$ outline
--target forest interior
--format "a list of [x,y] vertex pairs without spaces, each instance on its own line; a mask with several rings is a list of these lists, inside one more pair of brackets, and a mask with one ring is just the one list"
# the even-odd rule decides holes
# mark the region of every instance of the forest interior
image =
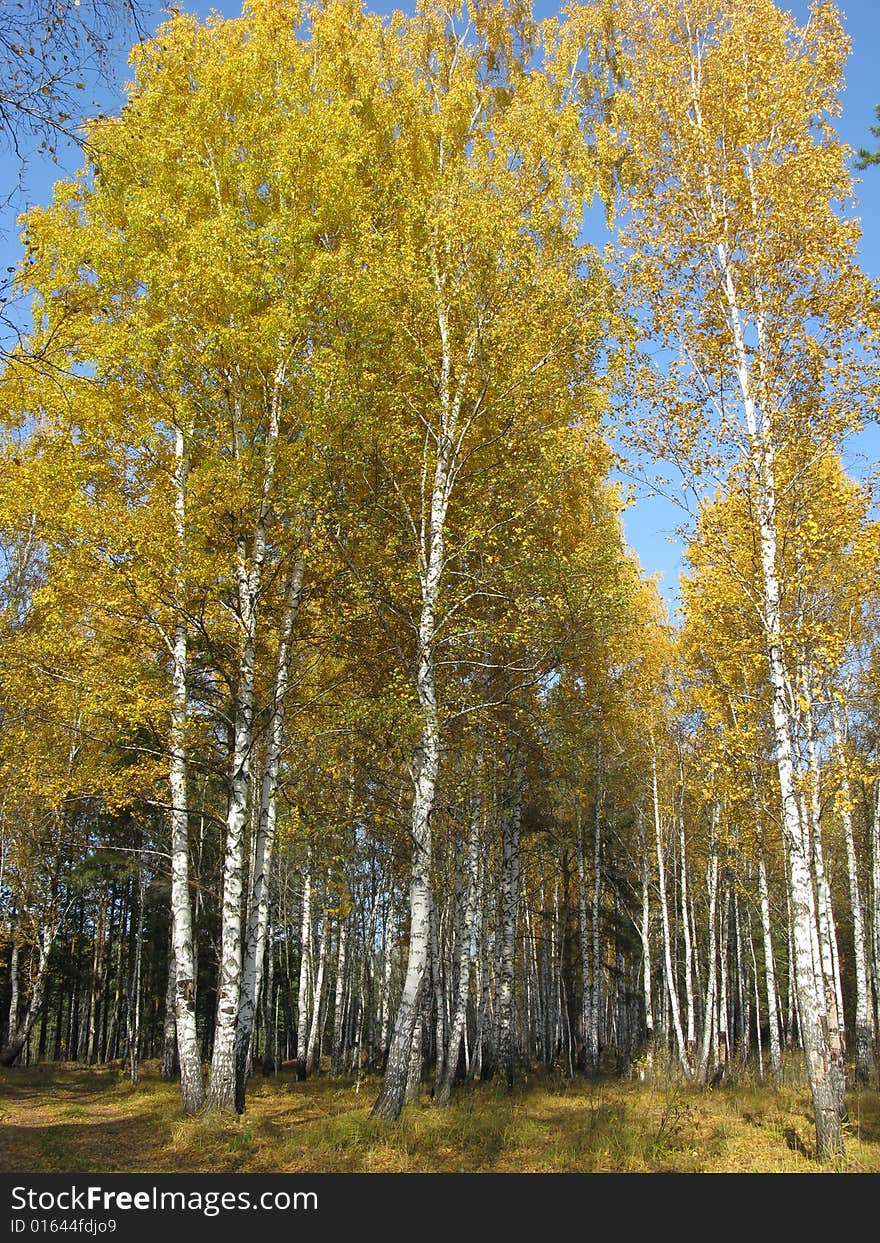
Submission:
[[[24,252],[0,303],[0,1166],[34,1172],[880,1171],[880,546],[875,463],[854,471],[848,447],[878,421],[880,297],[860,260],[852,152],[836,131],[850,42],[834,4],[814,2],[801,22],[772,0],[593,0],[538,18],[529,0],[423,0],[414,11],[375,15],[355,0],[248,0],[239,17],[171,12],[132,48],[125,105],[87,121],[75,171],[20,217]],[[48,152],[74,129],[77,58],[102,72],[110,0],[30,1],[0,12],[0,136],[17,155],[26,130]],[[635,479],[676,500],[686,543],[677,619],[625,538]]]

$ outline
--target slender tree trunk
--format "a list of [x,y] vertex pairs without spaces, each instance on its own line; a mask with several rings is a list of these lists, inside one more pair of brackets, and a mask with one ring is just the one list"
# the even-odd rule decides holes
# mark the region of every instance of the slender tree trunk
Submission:
[[682,1025],[677,986],[673,969],[670,925],[667,899],[657,776],[656,753],[652,750],[652,782],[655,834],[656,856],[657,860],[666,983],[671,1010],[677,1050],[682,1070],[689,1079],[692,1075],[692,1070],[688,1059],[686,1043]]
[[333,1013],[333,1031],[331,1057],[331,1074],[335,1076],[339,1074],[344,1061],[344,1052],[343,1045],[345,1026],[345,999],[347,982],[346,971],[347,962],[348,918],[342,915],[339,920],[337,944],[336,972]]
[[518,782],[512,770],[512,763],[507,764],[509,778],[513,783],[512,804],[502,817],[502,836],[501,949],[497,1009],[498,1038],[497,1043],[497,1060],[505,1075],[508,1090],[512,1090],[514,1083],[514,995],[516,948],[517,916],[519,903],[521,794]]
[[[430,913],[430,935],[429,958],[431,982],[433,990],[435,1025],[435,1046],[436,1050],[435,1069],[435,1094],[438,1089],[442,1080],[444,1063],[444,1051],[447,1041],[447,1024],[442,976],[441,943],[441,932],[437,904],[433,902]],[[430,1010],[428,1006],[426,1016],[426,1027],[430,1020]]]
[[440,546],[430,559],[420,625],[417,688],[422,717],[421,739],[412,763],[414,791],[412,810],[413,861],[410,888],[410,929],[407,965],[393,1033],[389,1047],[382,1087],[373,1108],[373,1116],[395,1121],[404,1102],[415,1028],[420,1012],[424,976],[429,964],[430,914],[432,899],[430,881],[432,850],[431,822],[440,757],[440,732],[434,681],[434,659],[435,607],[442,557],[442,526],[440,522],[438,533],[431,546]]
[[764,1078],[763,1046],[761,1028],[761,1018],[759,978],[753,938],[750,912],[747,912],[747,938],[753,974],[754,993],[756,1020],[756,1039],[758,1060],[759,1082],[763,1084]]
[[140,1065],[142,973],[145,894],[146,890],[144,873],[142,865],[138,870],[137,915],[134,930],[134,942],[127,1014],[127,1032],[130,1081],[134,1087],[138,1084]]
[[459,419],[469,365],[478,339],[475,333],[469,355],[454,377],[449,317],[450,290],[436,250],[431,249],[430,261],[440,346],[440,370],[438,378],[439,428],[429,441],[433,446],[433,474],[428,495],[426,484],[431,475],[429,457],[423,458],[421,524],[413,530],[418,539],[421,604],[417,636],[415,678],[421,721],[420,739],[411,764],[414,791],[411,824],[413,859],[410,889],[410,930],[407,966],[381,1091],[373,1107],[373,1116],[393,1120],[398,1117],[404,1101],[408,1061],[422,994],[423,976],[428,966],[430,933],[432,838],[431,823],[441,754],[441,731],[436,682],[437,614],[445,565],[445,525],[461,445]]
[[650,873],[649,856],[644,827],[643,808],[640,802],[637,811],[637,823],[640,847],[641,913],[640,929],[643,997],[645,1014],[646,1037],[644,1058],[645,1062],[645,1071],[641,1078],[650,1077],[653,1071],[655,1047],[655,1031],[652,989],[652,978],[650,936]]
[[302,600],[307,534],[304,534],[297,558],[287,580],[276,662],[272,707],[268,728],[262,777],[258,826],[255,839],[249,913],[235,1036],[236,1062],[236,1108],[239,1113],[244,1111],[251,1042],[257,1009],[261,970],[264,959],[268,905],[268,893],[274,847],[277,817],[277,790],[280,771],[286,701],[289,683],[293,630]]
[[707,872],[708,924],[707,973],[702,1039],[700,1047],[697,1077],[699,1083],[705,1085],[709,1079],[709,1069],[713,1046],[717,1054],[717,1043],[714,1038],[715,1034],[718,954],[717,935],[718,850],[716,834],[717,808],[713,805],[711,814],[712,820],[709,849],[710,854]]
[[188,636],[185,615],[186,501],[188,462],[183,430],[177,427],[175,445],[175,528],[177,547],[176,592],[172,655],[172,696],[170,740],[171,848],[171,890],[173,953],[176,975],[175,1015],[183,1108],[186,1114],[198,1113],[204,1105],[204,1082],[196,1026],[196,984],[189,877],[187,717],[188,709]]
[[602,915],[602,806],[603,799],[601,742],[597,746],[596,769],[596,786],[594,806],[593,879],[591,910],[592,949],[591,956],[591,979],[585,1048],[585,1059],[587,1074],[593,1077],[599,1073],[603,1040],[601,1031],[603,1000],[604,970]]
[[306,1055],[306,1071],[308,1075],[315,1075],[320,1068],[319,1047],[319,1039],[323,1024],[324,988],[331,936],[331,927],[329,915],[325,909],[323,916],[321,939],[317,970],[314,981],[313,998]]
[[56,927],[54,923],[47,920],[40,932],[38,944],[38,957],[30,1001],[23,1017],[9,1034],[8,1039],[0,1051],[0,1066],[11,1066],[24,1048],[40,1010],[47,979],[49,959],[56,934]]
[[[678,812],[680,866],[680,909],[685,951],[684,974],[686,1005],[686,1044],[688,1063],[692,1065],[696,1050],[695,1010],[693,980],[693,953],[688,914],[688,889],[686,849],[683,808]],[[680,780],[683,793],[684,783],[684,776],[680,770]]]
[[265,980],[260,992],[263,1015],[264,1049],[262,1068],[263,1075],[277,1074],[279,1062],[278,1049],[278,1000],[275,984],[275,952],[272,913],[271,908],[267,914],[267,932],[265,946]]
[[462,870],[463,884],[459,892],[459,900],[463,908],[458,945],[458,964],[457,989],[451,1025],[448,1055],[444,1075],[436,1096],[436,1103],[440,1106],[448,1105],[459,1062],[460,1048],[465,1034],[470,977],[470,956],[476,909],[477,886],[476,882],[479,862],[479,831],[482,812],[481,790],[478,783],[472,803],[470,820],[466,866]]
[[13,934],[11,946],[9,970],[10,996],[5,1044],[9,1045],[13,1039],[18,1026],[19,996],[19,941],[17,929]]
[[832,691],[830,695],[835,744],[840,766],[840,794],[839,807],[845,842],[853,936],[853,963],[856,990],[855,1011],[855,1068],[856,1082],[862,1087],[868,1087],[874,1073],[873,1028],[871,1011],[867,948],[862,909],[858,865],[854,840],[851,793],[845,748],[845,734],[840,712]]
[[243,955],[242,932],[242,901],[245,867],[244,847],[254,735],[254,693],[256,669],[258,611],[266,549],[266,533],[274,476],[283,394],[286,378],[286,357],[282,357],[276,369],[269,406],[269,420],[266,434],[261,492],[249,558],[245,533],[239,535],[236,548],[236,568],[238,591],[240,644],[234,718],[234,734],[224,852],[220,966],[214,1039],[207,1109],[233,1111],[236,1107],[236,1031],[242,982]]
[[[827,1031],[823,1026],[813,965],[811,915],[812,874],[798,805],[792,741],[791,690],[782,643],[782,620],[777,562],[777,511],[775,480],[775,449],[767,412],[759,411],[752,389],[749,348],[745,338],[730,259],[725,244],[716,245],[718,267],[722,275],[737,374],[749,441],[762,581],[761,619],[765,641],[771,699],[770,710],[780,791],[783,834],[786,839],[799,1019],[817,1132],[817,1153],[821,1161],[842,1153],[842,1140],[831,1051]],[[767,358],[767,348],[759,326],[758,357]]]
[[106,933],[107,895],[103,892],[99,905],[99,915],[95,929],[89,997],[88,1001],[87,1040],[86,1058],[90,1065],[97,1060],[98,1011],[102,989],[103,964]]
[[831,1063],[832,1081],[841,1120],[846,1120],[845,1079],[845,1029],[836,932],[831,895],[825,871],[821,819],[821,787],[819,759],[815,739],[815,728],[809,676],[800,674],[801,694],[807,699],[805,712],[811,795],[804,821],[811,845],[816,901],[816,926],[819,950],[819,972],[816,985],[823,989]]
[[779,1026],[779,1011],[778,1007],[768,885],[764,855],[761,848],[758,871],[759,895],[764,951],[766,997],[767,995],[771,1075],[778,1085],[782,1082],[783,1068]]
[[301,925],[296,1044],[297,1078],[304,1081],[308,1072],[307,1049],[309,1026],[309,985],[312,972],[312,903],[311,862],[309,858],[304,874]]
[[176,984],[176,967],[173,943],[173,926],[170,930],[168,953],[168,966],[163,1025],[163,1050],[161,1070],[161,1079],[170,1080],[174,1078],[178,1069],[177,1054],[177,1038],[175,1012]]

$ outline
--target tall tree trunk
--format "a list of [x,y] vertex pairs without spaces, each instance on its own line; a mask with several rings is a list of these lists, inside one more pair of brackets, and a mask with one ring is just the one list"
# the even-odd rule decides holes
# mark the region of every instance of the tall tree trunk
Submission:
[[97,1056],[98,1010],[102,988],[103,963],[106,933],[107,895],[102,893],[99,905],[99,914],[95,929],[89,996],[88,1002],[87,1037],[86,1058],[89,1064],[95,1063]]
[[588,1075],[593,1076],[599,1074],[602,1043],[601,1029],[603,1000],[604,970],[602,915],[602,806],[603,799],[601,741],[597,746],[595,799],[593,807],[594,834],[593,845],[593,883],[591,907],[591,930],[592,934],[591,975],[585,1046],[585,1062]]
[[853,935],[853,963],[856,990],[855,1011],[855,1073],[857,1083],[862,1087],[868,1087],[874,1074],[873,1029],[871,1010],[867,949],[862,909],[857,857],[855,849],[852,815],[852,803],[845,744],[845,729],[833,691],[830,695],[835,746],[840,767],[840,804],[839,808],[845,841]]
[[811,844],[813,872],[815,877],[816,919],[819,953],[819,970],[817,986],[824,990],[824,1002],[831,1059],[831,1075],[840,1119],[846,1120],[845,1027],[836,932],[831,894],[825,870],[821,818],[821,788],[820,767],[815,737],[815,726],[809,673],[800,674],[800,692],[806,703],[805,715],[810,781],[809,785],[810,797],[803,823]]
[[309,1026],[309,988],[312,971],[312,902],[311,861],[309,857],[304,873],[301,924],[296,1043],[297,1079],[304,1080],[308,1072],[307,1049]]
[[177,1038],[175,1012],[176,980],[176,967],[173,943],[173,927],[170,931],[168,951],[168,967],[163,1024],[163,1049],[161,1069],[161,1079],[170,1080],[174,1078],[178,1069],[177,1054]]
[[176,976],[175,1016],[184,1113],[192,1115],[200,1111],[204,1103],[204,1081],[196,1025],[196,984],[189,877],[188,788],[188,763],[186,729],[188,709],[188,636],[185,611],[186,501],[188,458],[183,430],[177,427],[175,442],[175,531],[177,546],[175,617],[172,647],[172,696],[170,736],[171,854],[171,891],[173,954]]
[[783,1069],[779,1024],[779,1012],[775,974],[775,965],[773,949],[769,895],[763,847],[761,847],[758,870],[759,896],[764,950],[765,980],[768,1013],[771,1075],[777,1084],[782,1083]]
[[244,1112],[251,1043],[258,1002],[261,970],[265,955],[269,881],[271,871],[277,819],[277,793],[284,733],[284,720],[292,651],[292,635],[302,598],[307,534],[305,530],[296,560],[288,576],[278,644],[271,713],[268,726],[261,786],[259,816],[255,840],[247,934],[242,966],[242,976],[235,1037],[236,1075],[235,1097],[236,1111]]
[[580,951],[581,1001],[580,1020],[580,1045],[579,1068],[587,1072],[589,1067],[588,1042],[590,995],[589,935],[587,912],[586,874],[582,817],[579,803],[575,810],[577,833],[578,916],[579,945]]
[[673,968],[671,934],[666,889],[665,870],[657,778],[656,752],[652,749],[652,783],[656,854],[657,861],[666,985],[671,1009],[675,1039],[679,1060],[683,1071],[688,1078],[692,1076],[682,1024],[677,985]]
[[12,1040],[18,1027],[19,1009],[19,943],[18,930],[15,929],[11,944],[9,971],[10,995],[5,1043],[7,1046]]
[[323,1024],[324,998],[324,987],[331,940],[331,925],[328,913],[325,909],[323,916],[318,966],[314,981],[312,1006],[306,1055],[306,1071],[308,1075],[315,1075],[320,1068],[319,1049],[319,1039]]
[[517,918],[519,904],[521,793],[518,781],[513,771],[513,765],[510,761],[506,766],[509,780],[513,783],[510,807],[506,809],[502,817],[501,949],[497,1005],[497,1060],[504,1073],[508,1090],[512,1090],[514,1083],[514,998]]
[[0,1051],[0,1065],[8,1067],[12,1065],[20,1054],[27,1041],[40,1010],[47,979],[49,959],[57,929],[53,920],[47,920],[40,931],[38,945],[38,957],[30,1001],[24,1015],[9,1034],[5,1044]]
[[699,1053],[697,1077],[699,1083],[705,1085],[709,1078],[709,1068],[713,1045],[718,1053],[715,1035],[718,955],[717,936],[718,847],[716,831],[718,811],[714,803],[711,812],[711,826],[709,848],[709,861],[707,869],[708,925],[707,973],[702,1038]]
[[462,908],[458,945],[457,984],[445,1072],[435,1099],[438,1106],[448,1105],[460,1058],[460,1049],[465,1033],[469,993],[471,944],[475,920],[479,855],[479,831],[482,812],[482,792],[477,782],[471,808],[466,864],[460,871],[461,880],[457,900]]
[[[239,535],[236,546],[236,571],[238,591],[240,645],[235,702],[229,797],[226,825],[223,879],[220,966],[211,1072],[207,1101],[207,1109],[233,1111],[236,1107],[236,1031],[242,981],[243,954],[242,933],[242,899],[245,869],[244,847],[254,735],[254,693],[256,670],[258,612],[266,550],[266,534],[274,476],[287,360],[283,355],[276,369],[269,405],[269,420],[266,433],[261,491],[249,556],[245,533]],[[236,440],[236,457],[240,448]]]
[[264,1048],[262,1070],[264,1076],[277,1073],[279,1061],[278,1048],[278,1001],[275,984],[275,954],[272,913],[271,908],[267,914],[267,932],[265,946],[265,980],[260,991],[263,1016]]
[[[692,1065],[696,1050],[695,1009],[693,979],[693,952],[689,926],[687,864],[683,807],[680,807],[677,815],[679,834],[680,873],[680,910],[685,952],[684,975],[686,1006],[686,1044],[688,1063]],[[681,799],[684,797],[684,776],[680,766]]]
[[[760,612],[768,666],[775,758],[780,790],[783,834],[786,840],[799,1017],[817,1134],[817,1152],[821,1161],[842,1153],[842,1140],[831,1051],[826,1028],[822,1024],[812,956],[812,877],[805,830],[799,810],[794,762],[791,704],[795,701],[786,666],[782,637],[783,630],[778,572],[775,449],[769,411],[759,411],[752,388],[749,347],[745,338],[730,258],[725,243],[716,246],[718,268],[722,276],[736,369],[748,435],[763,589]],[[763,324],[758,322],[758,357],[768,358],[767,344],[763,339]]]
[[433,475],[428,496],[426,484],[431,475],[429,457],[423,458],[421,524],[412,528],[418,542],[421,606],[417,635],[415,677],[420,716],[420,739],[411,764],[414,791],[411,824],[413,858],[410,889],[410,930],[407,966],[381,1091],[373,1107],[373,1116],[394,1120],[399,1116],[405,1098],[407,1069],[429,956],[431,893],[432,832],[431,823],[441,754],[441,731],[436,682],[437,616],[442,578],[445,568],[445,531],[447,512],[456,475],[457,456],[461,450],[459,418],[469,367],[478,338],[474,333],[469,356],[454,378],[449,316],[450,288],[435,248],[431,248],[430,261],[440,346],[440,370],[438,378],[439,426],[432,437]]
[[127,1011],[127,1031],[129,1074],[132,1086],[136,1086],[139,1080],[140,1066],[142,980],[143,940],[145,914],[145,875],[141,864],[138,871],[137,903],[136,916],[134,923],[134,941]]
[[651,966],[650,927],[650,873],[649,856],[644,827],[643,808],[640,802],[637,809],[637,824],[640,847],[641,917],[639,928],[641,947],[642,984],[646,1034],[644,1055],[645,1071],[641,1078],[650,1077],[653,1071],[655,1048],[655,1031]]
[[347,982],[346,972],[347,962],[348,928],[348,918],[342,914],[339,919],[337,943],[336,971],[333,1012],[333,1030],[331,1056],[331,1075],[338,1075],[344,1062],[345,1002]]

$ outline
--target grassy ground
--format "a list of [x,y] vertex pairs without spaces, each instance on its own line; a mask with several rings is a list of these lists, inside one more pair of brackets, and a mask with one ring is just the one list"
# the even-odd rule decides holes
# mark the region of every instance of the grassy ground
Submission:
[[[706,1092],[671,1082],[648,1086],[609,1077],[592,1083],[533,1074],[509,1097],[491,1083],[460,1088],[448,1110],[436,1109],[427,1097],[407,1108],[398,1124],[379,1123],[368,1118],[379,1082],[320,1079],[299,1084],[290,1073],[252,1079],[244,1117],[182,1119],[177,1086],[160,1081],[155,1064],[148,1063],[136,1089],[115,1068],[48,1065],[0,1072],[0,1171],[33,1173],[233,1172],[500,1172],[649,1171],[811,1172],[819,1169],[812,1159],[814,1136],[806,1090],[792,1086],[775,1090],[742,1082]],[[880,1173],[880,1094],[872,1091],[850,1095],[845,1160],[837,1169]]]

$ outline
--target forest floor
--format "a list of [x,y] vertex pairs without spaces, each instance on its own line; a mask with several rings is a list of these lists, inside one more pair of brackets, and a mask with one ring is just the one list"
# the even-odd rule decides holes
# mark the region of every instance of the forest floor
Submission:
[[[0,1071],[0,1171],[38,1173],[230,1172],[812,1172],[819,1168],[813,1160],[814,1134],[806,1088],[791,1086],[774,1089],[742,1082],[704,1091],[672,1081],[650,1085],[608,1076],[595,1082],[531,1073],[510,1097],[492,1082],[459,1087],[448,1110],[436,1109],[427,1096],[408,1107],[395,1125],[372,1120],[368,1115],[378,1090],[378,1079],[344,1080],[324,1077],[300,1083],[289,1070],[267,1079],[258,1074],[250,1082],[245,1116],[183,1119],[177,1085],[160,1080],[157,1063],[146,1063],[136,1088],[116,1067],[52,1064]],[[850,1094],[845,1159],[836,1170],[880,1173],[880,1095],[876,1090]]]

